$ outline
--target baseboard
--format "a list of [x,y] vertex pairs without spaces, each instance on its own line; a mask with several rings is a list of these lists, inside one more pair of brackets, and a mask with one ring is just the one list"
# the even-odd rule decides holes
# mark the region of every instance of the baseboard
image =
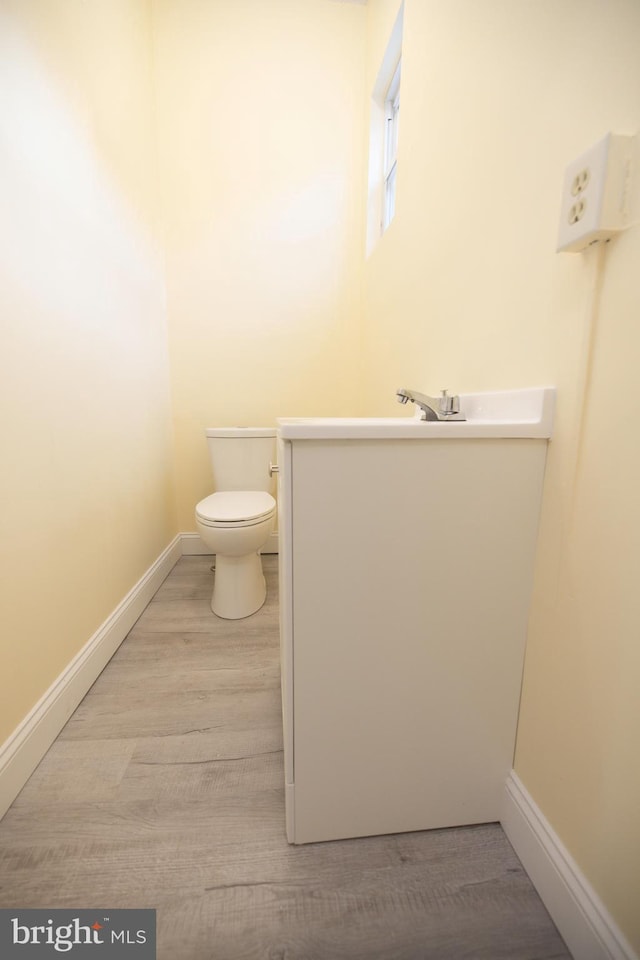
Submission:
[[638,957],[589,883],[513,770],[507,781],[504,813],[502,824],[506,834],[575,960],[638,960]]
[[[205,544],[197,533],[185,532],[180,535],[182,546],[182,555],[188,556],[203,555],[211,555],[211,549]],[[277,554],[279,551],[279,539],[278,532],[274,531],[270,535],[266,545],[261,550],[261,554]]]
[[180,535],[182,556],[211,555],[211,549],[205,544],[197,533],[183,533]]
[[0,818],[3,816],[71,715],[122,642],[182,553],[181,539],[178,534],[174,539],[63,671],[14,732],[0,748]]

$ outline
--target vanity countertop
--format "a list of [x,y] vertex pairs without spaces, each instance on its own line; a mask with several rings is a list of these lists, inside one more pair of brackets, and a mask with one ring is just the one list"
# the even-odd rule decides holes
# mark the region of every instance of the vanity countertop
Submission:
[[555,388],[544,387],[531,389],[460,395],[460,406],[467,419],[463,421],[424,421],[419,418],[420,411],[416,408],[416,416],[347,418],[317,417],[285,417],[277,420],[279,436],[285,440],[343,440],[412,439],[525,438],[551,438],[555,400]]

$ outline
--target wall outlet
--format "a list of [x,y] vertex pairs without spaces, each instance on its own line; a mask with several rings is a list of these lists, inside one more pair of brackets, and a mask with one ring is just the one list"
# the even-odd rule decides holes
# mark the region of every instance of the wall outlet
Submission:
[[631,186],[637,137],[610,133],[569,165],[566,169],[562,198],[557,251],[580,252],[598,240],[607,240],[631,224]]

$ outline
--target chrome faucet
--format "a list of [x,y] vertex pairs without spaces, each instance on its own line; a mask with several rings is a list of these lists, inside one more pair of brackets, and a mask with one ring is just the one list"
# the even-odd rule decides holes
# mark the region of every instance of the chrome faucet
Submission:
[[460,405],[459,396],[449,396],[446,390],[442,391],[439,398],[435,398],[424,395],[416,391],[401,388],[396,391],[397,401],[405,405],[409,400],[421,408],[421,420],[428,421],[462,421],[466,419],[460,412]]

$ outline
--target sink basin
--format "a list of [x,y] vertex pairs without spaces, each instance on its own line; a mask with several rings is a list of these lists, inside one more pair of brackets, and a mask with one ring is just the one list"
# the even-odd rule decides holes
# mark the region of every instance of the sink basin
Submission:
[[536,438],[550,439],[552,432],[556,390],[552,386],[519,390],[460,394],[460,407],[467,419],[463,421],[421,421],[418,409],[414,416],[370,418],[302,418],[290,417],[277,419],[279,435],[284,439],[294,440],[311,439],[315,440],[390,439]]

